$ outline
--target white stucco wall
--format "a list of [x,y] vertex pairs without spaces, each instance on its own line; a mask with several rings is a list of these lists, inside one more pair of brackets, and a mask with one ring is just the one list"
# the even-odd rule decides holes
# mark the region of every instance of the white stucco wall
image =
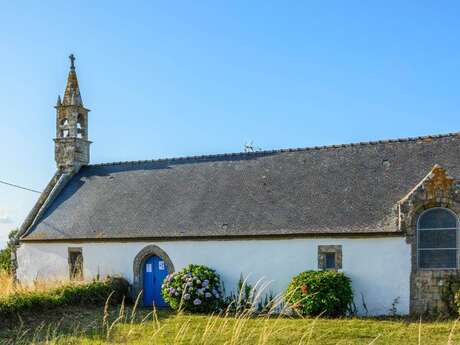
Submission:
[[169,256],[177,270],[191,263],[206,265],[217,270],[224,282],[227,293],[235,288],[241,273],[246,276],[250,274],[250,282],[254,284],[258,279],[263,278],[272,282],[269,288],[275,295],[282,292],[287,286],[291,278],[300,272],[318,267],[317,258],[318,245],[342,245],[343,259],[343,272],[352,279],[352,284],[355,296],[355,303],[359,313],[364,315],[363,299],[370,315],[387,314],[394,299],[399,297],[398,312],[406,315],[409,311],[410,247],[403,237],[388,237],[384,238],[362,238],[344,239],[336,238],[310,239],[210,241],[129,242],[85,243],[23,243],[18,250],[18,279],[25,283],[38,279],[51,280],[68,280],[68,247],[81,247],[83,251],[85,280],[98,276],[120,275],[133,282],[133,261],[138,252],[147,245],[154,244],[163,249]]

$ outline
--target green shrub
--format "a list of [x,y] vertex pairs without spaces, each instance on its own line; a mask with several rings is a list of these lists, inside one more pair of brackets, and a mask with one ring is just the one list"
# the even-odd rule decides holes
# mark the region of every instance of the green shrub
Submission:
[[333,317],[344,315],[353,301],[353,295],[351,287],[351,280],[342,273],[331,271],[306,271],[294,277],[290,283],[284,295],[285,301],[289,304],[302,315],[314,316],[321,315]]
[[459,315],[460,307],[460,277],[454,274],[448,276],[443,279],[443,283],[441,289],[441,299],[443,303],[445,308],[444,312],[449,315],[453,317]]
[[74,305],[104,305],[111,294],[110,302],[115,304],[121,302],[124,296],[128,296],[128,283],[123,278],[110,278],[105,281],[95,281],[87,284],[75,285],[69,285],[44,291],[19,292],[0,297],[0,319],[5,316],[11,315],[24,312],[35,312],[63,306]]
[[12,265],[11,256],[13,249],[16,236],[17,236],[18,230],[13,230],[9,233],[8,238],[8,242],[6,248],[2,249],[0,249],[0,271],[4,271],[8,273],[12,272]]
[[236,313],[244,312],[254,308],[254,301],[256,293],[255,289],[244,277],[241,272],[235,291],[232,291],[229,295],[225,297],[223,304],[226,310]]
[[458,290],[454,295],[453,302],[454,300],[454,304],[456,308],[457,315],[460,315],[460,290]]
[[[261,284],[256,283],[256,287],[248,282],[248,277],[245,278],[242,273],[241,273],[235,289],[228,294],[225,294],[225,290],[223,288],[225,297],[223,303],[223,309],[240,316],[243,313],[247,315],[271,312],[275,302],[275,297],[271,291],[263,294],[265,287]],[[257,286],[261,287],[262,291],[258,291]]]
[[162,295],[164,299],[170,306],[174,310],[183,310],[191,312],[197,312],[204,313],[216,311],[221,306],[223,299],[223,295],[219,277],[214,270],[202,265],[189,265],[180,271],[169,275],[165,279],[162,286]]

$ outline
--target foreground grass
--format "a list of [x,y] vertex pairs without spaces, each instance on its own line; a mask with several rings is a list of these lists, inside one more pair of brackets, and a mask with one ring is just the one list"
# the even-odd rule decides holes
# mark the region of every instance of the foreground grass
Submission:
[[[111,307],[107,304],[105,308],[98,307],[68,306],[37,313],[28,312],[5,319],[0,319],[0,345],[24,345],[28,344],[71,345],[135,344],[146,345],[198,344],[203,345],[268,345],[295,344],[299,345],[368,344],[431,344],[460,344],[460,323],[457,331],[457,322],[452,320],[422,322],[403,318],[376,319],[364,318],[323,319],[276,317],[253,317],[246,315],[237,317],[228,315],[197,315],[177,314],[165,311],[158,312],[122,306]],[[45,290],[59,285],[60,283],[36,284],[32,287],[13,286],[9,275],[0,274],[0,297],[16,293]]]
[[24,316],[6,326],[0,326],[0,344],[85,344],[89,345],[116,344],[156,344],[160,345],[183,344],[225,344],[229,345],[278,344],[401,344],[458,344],[460,340],[460,329],[456,330],[456,322],[452,320],[423,322],[400,319],[377,319],[363,318],[329,319],[272,318],[262,317],[253,318],[245,316],[241,317],[175,314],[165,311],[154,313],[148,310],[137,311],[133,314],[131,309],[122,307],[109,309],[72,307],[56,312]]

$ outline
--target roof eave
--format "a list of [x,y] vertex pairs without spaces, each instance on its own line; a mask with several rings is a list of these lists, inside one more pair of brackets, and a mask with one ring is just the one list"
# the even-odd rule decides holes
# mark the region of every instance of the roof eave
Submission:
[[165,236],[161,237],[119,237],[97,238],[42,238],[38,239],[30,238],[22,238],[20,242],[34,243],[47,242],[45,243],[53,242],[57,243],[86,242],[126,242],[165,241],[200,241],[225,240],[229,241],[242,239],[246,240],[250,239],[254,240],[267,239],[285,239],[308,238],[316,238],[320,237],[333,238],[340,238],[344,237],[351,238],[388,237],[401,237],[405,234],[400,231],[362,232],[327,232],[280,234],[243,235],[230,235],[226,236],[218,235],[214,236],[210,235],[200,236],[173,236],[169,237]]

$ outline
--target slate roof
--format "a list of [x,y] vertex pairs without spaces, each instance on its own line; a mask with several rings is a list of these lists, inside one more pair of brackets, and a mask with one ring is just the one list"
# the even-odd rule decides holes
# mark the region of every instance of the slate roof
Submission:
[[398,234],[396,206],[398,201],[423,179],[435,164],[441,165],[452,178],[460,179],[460,132],[445,135],[322,147],[191,157],[145,161],[115,163],[85,166],[69,181],[28,231],[22,240],[115,239],[157,239],[227,237],[281,236],[368,234]]

